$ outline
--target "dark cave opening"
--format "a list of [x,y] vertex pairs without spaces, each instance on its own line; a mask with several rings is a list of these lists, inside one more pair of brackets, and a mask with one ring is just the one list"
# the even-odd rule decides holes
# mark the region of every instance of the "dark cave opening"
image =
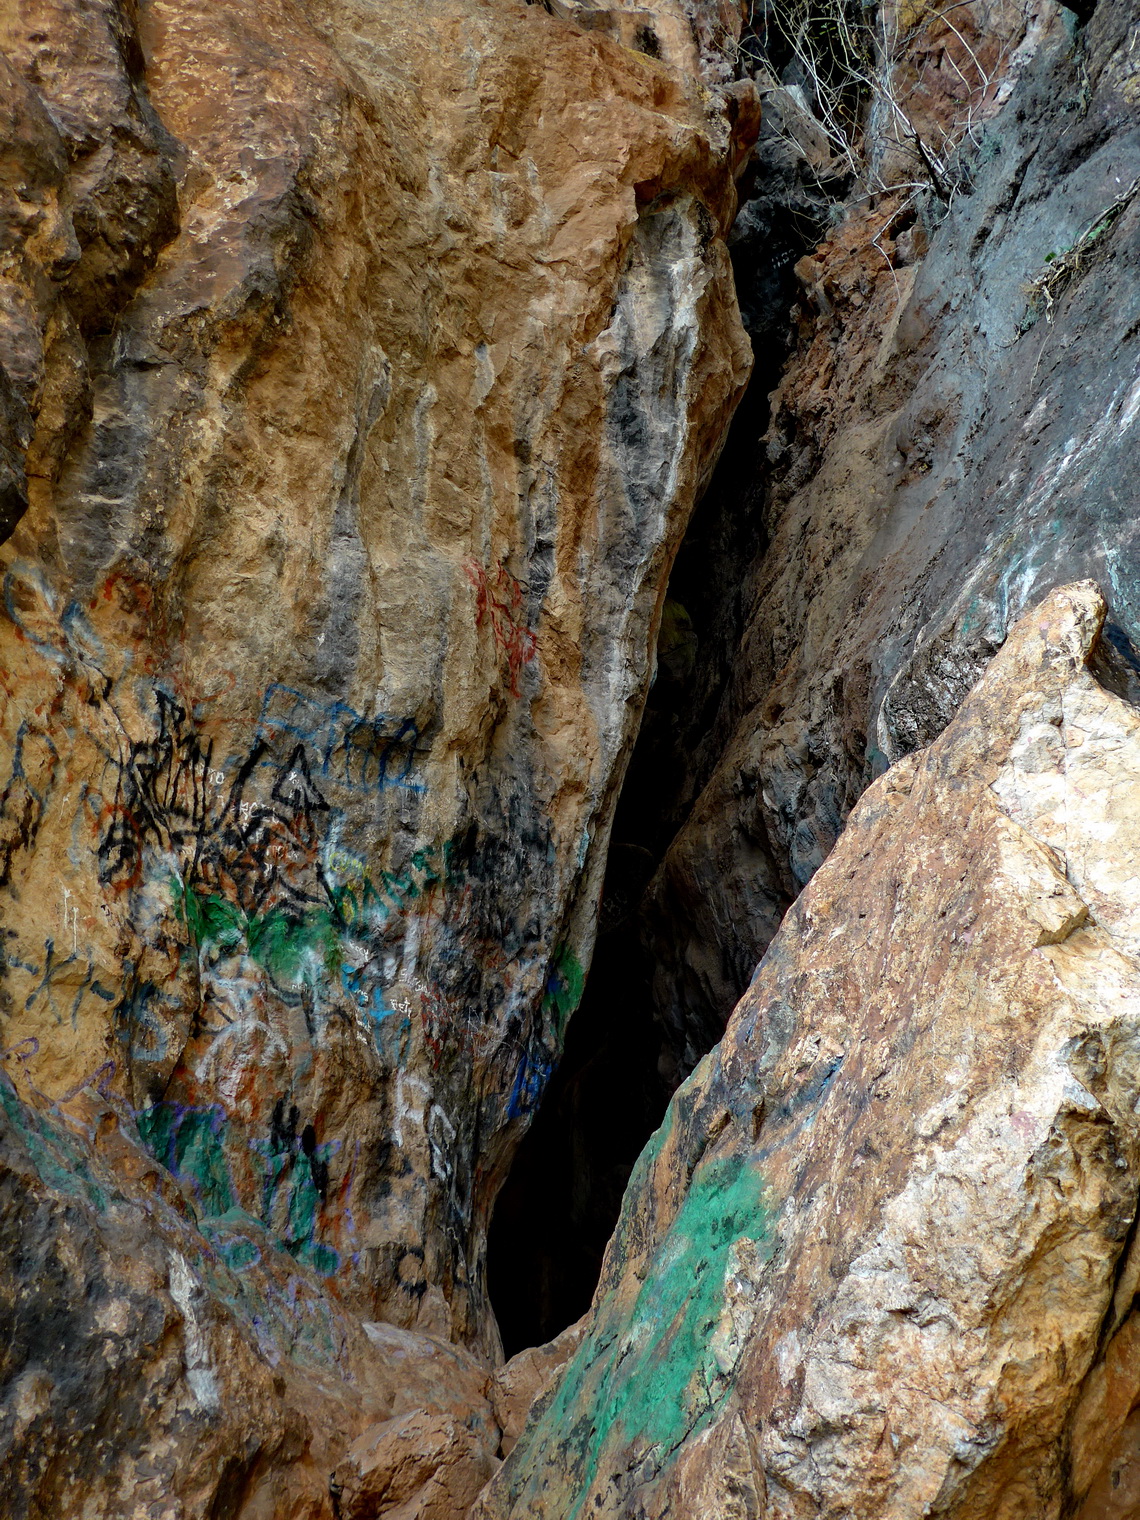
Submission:
[[[777,137],[761,143],[741,193],[741,210],[731,241],[742,316],[753,343],[756,364],[709,489],[698,505],[673,567],[658,648],[658,667],[615,816],[594,957],[580,1007],[570,1022],[564,1054],[497,1201],[488,1241],[488,1283],[507,1356],[551,1339],[587,1311],[632,1168],[682,1076],[666,1045],[653,1005],[651,953],[638,923],[643,895],[714,763],[716,749],[699,742],[712,731],[749,613],[749,569],[760,563],[766,546],[763,506],[769,399],[790,349],[790,319],[798,287],[792,266],[821,237],[837,187],[821,186]],[[732,1006],[711,1011],[707,1027],[722,1027]]]
[[[682,798],[691,787],[687,761],[690,731],[711,725],[728,670],[729,648],[713,649],[731,642],[726,622],[735,625],[742,611],[724,605],[734,588],[709,571],[709,562],[762,552],[755,538],[758,513],[740,512],[767,409],[766,393],[751,385],[737,415],[714,482],[697,512],[674,567],[659,648],[659,666],[615,816],[594,955],[581,1004],[570,1021],[563,1055],[495,1206],[488,1242],[488,1282],[507,1357],[552,1338],[586,1312],[632,1166],[661,1119],[676,1083],[662,1055],[662,1036],[653,1015],[650,957],[637,924],[641,896],[683,818]],[[704,667],[699,681],[694,655],[704,640]]]

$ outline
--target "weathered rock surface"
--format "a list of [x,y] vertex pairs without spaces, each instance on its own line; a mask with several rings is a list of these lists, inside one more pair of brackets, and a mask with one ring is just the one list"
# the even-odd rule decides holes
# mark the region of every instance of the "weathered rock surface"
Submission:
[[752,86],[717,88],[679,5],[644,6],[661,46],[515,0],[90,0],[11,0],[0,18],[0,976],[4,1319],[0,1405],[6,1513],[29,1516],[454,1515],[486,1479],[501,1437],[485,1388],[499,1340],[485,1292],[485,1231],[496,1188],[558,1056],[588,961],[612,811],[649,682],[667,570],[750,369],[724,239],[735,210],[734,176],[758,127]]
[[1140,668],[1134,485],[1140,462],[1138,420],[1140,197],[1136,4],[1101,3],[1083,28],[1057,7],[968,6],[928,12],[930,28],[899,60],[897,92],[931,141],[967,98],[976,119],[962,139],[949,206],[894,181],[924,179],[872,140],[887,189],[851,207],[845,220],[799,267],[798,345],[773,398],[763,536],[746,573],[748,609],[717,714],[696,734],[685,815],[645,904],[641,928],[656,968],[653,1002],[682,1071],[691,1069],[744,986],[747,965],[764,951],[786,902],[822,863],[862,790],[892,762],[940,733],[1021,610],[1050,587],[1087,573],[1103,585],[1111,607],[1105,655],[1122,690]]
[[203,6],[187,0],[77,7],[24,0],[4,12],[11,150],[3,360],[11,401],[9,517],[25,488],[30,504],[4,549],[0,817],[5,1039],[28,1082],[54,1098],[96,1078],[130,1106],[151,1152],[192,1186],[202,1218],[242,1211],[364,1313],[495,1348],[483,1279],[483,1232],[500,1173],[550,1071],[587,962],[610,814],[650,673],[664,576],[749,367],[722,238],[735,207],[732,173],[756,124],[753,94],[715,95],[662,60],[513,0]]
[[791,910],[720,1044],[679,1091],[631,1186],[581,1348],[473,1513],[483,1517],[615,1515],[718,1517],[1023,1517],[1125,1515],[1135,1481],[1133,1408],[1140,1398],[1134,1302],[1140,1134],[1140,942],[1135,835],[1140,808],[1140,714],[1096,682],[1086,665],[1105,612],[1098,590],[1086,582],[1057,592],[1023,617],[949,727],[928,749],[900,760],[861,799],[831,856]]
[[[730,239],[741,307],[757,356],[753,379],[711,486],[695,515],[674,567],[659,641],[657,674],[616,817],[593,975],[543,1115],[525,1140],[492,1231],[493,1280],[504,1287],[506,1337],[517,1305],[538,1340],[585,1310],[602,1244],[617,1218],[617,1191],[670,1093],[716,1040],[794,895],[828,851],[851,806],[885,761],[875,753],[876,705],[912,646],[900,609],[920,597],[953,596],[979,567],[977,525],[988,512],[1015,513],[1024,542],[1036,543],[1046,526],[1031,504],[996,507],[992,491],[975,503],[963,471],[997,480],[1011,446],[999,420],[1018,411],[1040,377],[994,328],[996,290],[1024,322],[1026,268],[1053,269],[1039,246],[1047,218],[1100,191],[1083,177],[1084,149],[1064,160],[1083,111],[1103,122],[1103,169],[1134,140],[1134,120],[1086,68],[1129,45],[1127,30],[1072,34],[1055,7],[975,0],[952,8],[882,5],[876,14],[897,39],[863,128],[842,151],[781,28],[788,8],[753,8],[741,55],[762,91],[765,118]],[[947,405],[930,467],[903,474],[882,438],[927,385],[968,383],[969,414]],[[1100,317],[1086,312],[1081,387],[1065,392],[1080,427],[1097,427],[1096,410],[1135,362],[1135,343],[1122,325],[1111,378],[1097,356]],[[1080,277],[1098,281],[1115,312],[1135,312],[1135,273],[1119,217]],[[881,119],[889,90],[955,177],[949,214],[896,118]],[[1103,567],[1065,539],[1068,502],[1058,501],[1056,535],[1036,586]],[[1096,517],[1129,577],[1128,528],[1105,493],[1076,501],[1071,518]],[[944,724],[1004,630],[1004,623],[923,729],[923,743]],[[1124,492],[1135,448],[1125,439],[1121,451],[1094,453],[1107,491]],[[1022,199],[1008,138],[1049,158]],[[989,243],[976,239],[975,202],[1010,202]],[[531,1220],[524,1249],[505,1263],[498,1238],[516,1217]],[[931,269],[927,326],[898,328]],[[1034,346],[1057,313],[1018,341]],[[1072,74],[1088,83],[1088,98],[1069,89]],[[991,329],[957,325],[982,312]],[[1032,437],[1025,438],[1021,458],[1034,470]],[[1028,593],[1014,575],[1012,609]],[[629,1101],[614,1105],[609,1092],[622,1083]],[[894,690],[903,713],[919,698]]]
[[[941,159],[931,167],[875,99],[861,151],[878,190],[866,204],[805,77],[750,52],[774,15],[736,0],[10,0],[0,17],[0,1441],[5,1514],[165,1520],[446,1520],[457,1515],[845,1516],[1124,1517],[1139,1504],[1136,1209],[1140,1032],[1133,847],[1140,755],[1134,514],[1140,145],[1136,3],[1104,0],[1080,29],[1048,2],[882,7],[886,80]],[[671,1048],[646,1082],[604,1074],[625,1128],[709,1044],[788,905],[852,823],[777,937],[720,1050],[696,1071],[636,1176],[590,1320],[505,1365],[486,1287],[486,1228],[498,1188],[558,1060],[590,959],[617,795],[654,675],[649,724],[669,762],[628,804],[657,818],[609,855],[602,972],[649,1017],[645,964]],[[730,231],[765,386],[783,360],[790,269],[847,186],[854,209],[797,268],[795,356],[775,394],[764,475],[738,455],[733,499],[710,497],[682,572],[665,582],[751,366],[725,243]],[[573,1144],[570,1225],[594,1270],[604,1237],[580,1192],[620,1193],[628,1158]],[[1020,609],[1082,572],[1106,587],[1109,623],[1086,671],[1102,608],[1088,585],[1056,594],[1001,647]],[[762,93],[769,125],[732,225]],[[566,1111],[589,1111],[599,1089],[568,1075]]]
[[5,1270],[0,1278],[0,1428],[5,1516],[292,1516],[330,1520],[346,1447],[371,1426],[400,1421],[436,1438],[423,1443],[414,1470],[400,1472],[409,1518],[442,1492],[456,1497],[450,1513],[461,1512],[490,1471],[501,1436],[488,1397],[488,1371],[466,1351],[390,1325],[359,1320],[329,1293],[327,1283],[284,1249],[271,1230],[238,1209],[200,1221],[201,1202],[142,1145],[133,1111],[112,1093],[88,1088],[61,1106],[35,1096],[25,1103],[0,1079],[0,1242]]
[[482,1489],[496,1464],[479,1435],[449,1416],[431,1415],[419,1410],[369,1428],[352,1446],[334,1473],[331,1486],[337,1514],[347,1520],[378,1520],[382,1516],[420,1520],[448,1520],[463,1515]]
[[558,1374],[578,1349],[585,1331],[585,1320],[580,1320],[566,1328],[552,1342],[528,1348],[514,1356],[495,1371],[490,1384],[490,1397],[495,1416],[502,1430],[501,1454],[506,1457],[516,1444],[534,1402],[546,1392]]

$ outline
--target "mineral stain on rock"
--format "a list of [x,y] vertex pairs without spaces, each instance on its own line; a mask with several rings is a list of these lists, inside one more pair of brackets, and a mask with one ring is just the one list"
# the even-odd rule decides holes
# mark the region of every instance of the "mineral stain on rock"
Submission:
[[1135,545],[1140,127],[1135,0],[1064,10],[1045,0],[755,6],[732,0],[11,0],[0,21],[0,1508],[18,1520],[374,1520],[625,1518],[1115,1520],[1137,1510],[1137,941],[1134,849],[1140,613]]

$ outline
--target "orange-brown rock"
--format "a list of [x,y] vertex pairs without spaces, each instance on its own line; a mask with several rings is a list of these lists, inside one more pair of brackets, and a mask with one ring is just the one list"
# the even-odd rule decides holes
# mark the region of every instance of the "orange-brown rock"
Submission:
[[494,1459],[479,1436],[451,1417],[417,1411],[370,1427],[354,1442],[334,1472],[331,1482],[337,1514],[345,1520],[379,1520],[383,1516],[404,1520],[449,1520],[464,1515],[494,1470]]
[[720,1044],[681,1089],[634,1176],[581,1347],[480,1502],[480,1517],[664,1515],[888,1519],[935,1513],[956,1520],[1121,1514],[1113,1495],[1134,1485],[1131,1411],[1140,1398],[1135,1319],[1137,1177],[1140,1164],[1140,951],[1135,830],[1140,802],[1140,715],[1095,681],[1087,666],[1106,610],[1097,588],[1087,582],[1056,592],[1023,618],[945,733],[926,750],[897,763],[859,801],[835,850],[789,913]]
[[[723,238],[757,109],[750,85],[714,90],[660,49],[519,0],[91,0],[12,0],[0,17],[0,580],[0,1012],[5,1114],[4,1282],[15,1329],[2,1349],[5,1464],[14,1515],[331,1515],[331,1474],[358,1510],[398,1491],[409,1515],[465,1504],[500,1442],[475,1362],[443,1397],[451,1340],[497,1356],[484,1267],[486,1222],[502,1174],[549,1075],[583,982],[614,801],[649,682],[667,569],[750,368]],[[385,1475],[405,1419],[432,1438],[401,1476]]]
[[461,1348],[354,1315],[263,1226],[238,1210],[203,1224],[198,1200],[140,1145],[130,1107],[110,1092],[77,1093],[64,1108],[39,1098],[23,1103],[0,1082],[0,1243],[6,1264],[0,1288],[4,1510],[7,1516],[288,1516],[333,1520],[336,1483],[348,1446],[371,1426],[403,1422],[434,1435],[401,1478],[409,1518],[441,1490],[477,1488],[491,1469],[501,1434],[488,1400],[488,1369]]
[[568,1327],[550,1342],[521,1351],[496,1370],[491,1380],[489,1394],[494,1413],[502,1431],[500,1450],[503,1456],[508,1455],[516,1443],[533,1405],[549,1388],[557,1375],[576,1352],[585,1332],[584,1319]]
[[516,1],[220,5],[184,0],[82,9],[24,0],[5,15],[20,182],[31,196],[4,329],[6,369],[34,429],[27,452],[31,505],[4,549],[4,617],[0,626],[5,1044],[26,1053],[25,1080],[53,1098],[99,1076],[134,1109],[153,1153],[192,1182],[205,1215],[243,1209],[366,1312],[494,1347],[483,1282],[482,1236],[501,1167],[544,1086],[589,957],[594,904],[612,804],[649,676],[665,572],[749,367],[723,244],[742,114],[663,61]]

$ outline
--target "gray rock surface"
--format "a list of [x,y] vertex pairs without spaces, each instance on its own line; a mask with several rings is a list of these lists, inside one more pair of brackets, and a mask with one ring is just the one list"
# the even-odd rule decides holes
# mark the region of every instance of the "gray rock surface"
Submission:
[[[769,482],[761,509],[767,537],[745,572],[748,608],[720,707],[705,731],[695,772],[703,787],[672,843],[643,909],[643,933],[658,969],[653,1004],[685,1071],[707,1047],[775,928],[787,896],[801,889],[831,849],[853,804],[876,774],[941,731],[1023,607],[1054,585],[1089,574],[1105,587],[1110,606],[1103,674],[1122,691],[1135,692],[1140,666],[1140,553],[1133,504],[1140,471],[1140,194],[1140,82],[1136,6],[1102,3],[1084,29],[1051,7],[1042,14],[1043,34],[1002,106],[964,145],[964,178],[948,210],[929,196],[916,224],[913,201],[885,194],[881,207],[853,207],[843,225],[802,265],[798,346],[776,392],[767,443]],[[1053,281],[1048,310],[1040,291]],[[722,961],[732,943],[737,966]]]

